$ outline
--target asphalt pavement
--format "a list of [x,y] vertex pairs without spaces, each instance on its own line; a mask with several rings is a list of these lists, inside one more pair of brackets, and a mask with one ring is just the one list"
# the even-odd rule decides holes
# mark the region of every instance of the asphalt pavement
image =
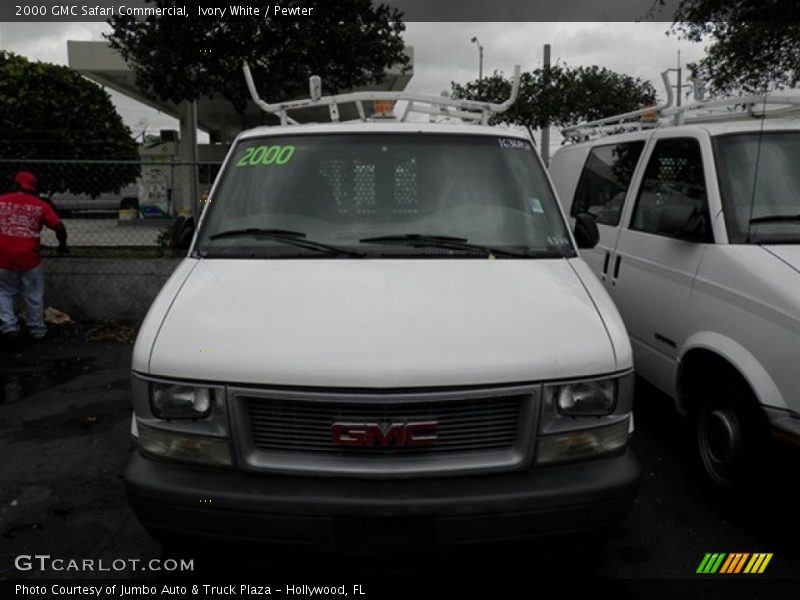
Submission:
[[[165,551],[147,535],[127,505],[122,476],[131,452],[129,370],[134,328],[115,325],[89,327],[72,325],[58,330],[45,342],[27,341],[19,349],[0,348],[0,579],[45,578],[49,575],[15,568],[15,557],[35,554],[113,560],[121,558],[165,558]],[[553,558],[493,556],[462,564],[415,564],[414,560],[367,565],[371,573],[384,573],[387,578],[449,581],[502,586],[521,578],[561,578],[574,584],[602,581],[616,585],[620,597],[686,597],[678,586],[703,579],[707,592],[702,597],[778,597],[774,589],[762,594],[756,586],[768,581],[781,581],[784,590],[788,580],[800,580],[800,545],[798,535],[796,474],[779,472],[762,489],[754,490],[743,511],[740,502],[735,511],[724,501],[708,493],[696,471],[683,424],[664,395],[637,381],[634,436],[631,444],[643,470],[640,490],[628,520],[604,546]],[[730,581],[736,576],[699,576],[695,573],[706,552],[768,552],[774,555],[764,574]],[[341,566],[301,561],[280,564],[280,570],[300,578],[309,573],[335,575]],[[254,569],[251,562],[197,556],[200,568],[217,574],[232,569]],[[279,564],[256,559],[259,574]],[[113,574],[143,578],[133,571]]]

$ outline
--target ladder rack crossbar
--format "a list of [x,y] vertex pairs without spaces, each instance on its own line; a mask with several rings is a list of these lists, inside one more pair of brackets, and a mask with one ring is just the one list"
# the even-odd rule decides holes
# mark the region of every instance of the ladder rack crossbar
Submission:
[[[595,137],[639,130],[649,128],[692,123],[703,123],[740,120],[757,117],[770,118],[800,116],[800,96],[760,94],[692,102],[682,106],[672,106],[674,96],[665,71],[662,75],[668,97],[666,103],[660,106],[645,108],[584,123],[562,129],[562,134],[566,141],[585,141]],[[714,113],[713,109],[727,109],[727,111]],[[646,116],[656,117],[648,121],[642,120]],[[697,113],[708,109],[707,113]]]
[[404,101],[408,103],[399,120],[404,121],[411,112],[451,116],[456,116],[464,120],[479,121],[485,125],[493,115],[506,111],[517,100],[520,83],[520,66],[515,64],[511,94],[508,99],[501,103],[462,99],[411,92],[399,91],[364,91],[335,95],[315,97],[313,80],[311,84],[312,91],[309,98],[273,103],[266,102],[259,96],[248,64],[244,63],[242,68],[249,92],[254,102],[264,111],[279,117],[282,125],[298,123],[287,115],[289,111],[320,107],[329,107],[332,122],[338,121],[338,105],[354,103],[360,120],[367,121],[364,103],[379,101]]

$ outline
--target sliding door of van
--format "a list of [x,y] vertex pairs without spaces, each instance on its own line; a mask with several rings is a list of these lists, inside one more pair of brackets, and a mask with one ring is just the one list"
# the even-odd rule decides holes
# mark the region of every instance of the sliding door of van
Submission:
[[673,394],[677,355],[687,335],[687,319],[692,284],[707,244],[714,243],[708,207],[706,173],[714,173],[710,143],[707,138],[686,136],[675,132],[658,132],[644,157],[646,166],[638,186],[635,201],[623,217],[626,223],[619,236],[615,255],[609,268],[609,290],[622,316],[631,339],[637,372],[669,394]]

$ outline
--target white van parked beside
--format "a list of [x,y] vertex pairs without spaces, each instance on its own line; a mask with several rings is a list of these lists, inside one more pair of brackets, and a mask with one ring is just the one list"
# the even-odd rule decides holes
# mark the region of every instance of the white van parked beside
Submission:
[[[347,123],[292,125],[286,110],[311,106],[328,107],[335,122],[340,103],[355,102],[361,114],[372,93],[320,98],[317,83],[309,100],[276,106],[256,100],[285,124],[246,131],[235,141],[213,188],[188,255],[158,295],[139,333],[133,356],[133,432],[139,446],[125,474],[130,499],[140,520],[157,538],[243,540],[354,553],[451,551],[484,542],[583,541],[613,529],[629,512],[638,480],[638,467],[630,451],[633,366],[628,336],[608,294],[579,255],[542,163],[526,134],[485,126],[491,114],[508,106],[385,92],[380,99],[407,100],[410,109],[457,116],[483,124],[418,123],[384,116]],[[597,241],[591,225],[578,236],[585,246]]]
[[641,122],[644,111],[613,117],[564,131],[573,142],[559,149],[549,169],[561,201],[571,217],[595,218],[601,243],[581,254],[610,293],[624,319],[633,347],[637,372],[675,400],[678,410],[693,420],[698,456],[710,482],[725,489],[746,483],[766,465],[762,462],[771,437],[800,446],[800,121],[800,97],[750,97],[694,104],[681,108],[661,107],[656,121]]

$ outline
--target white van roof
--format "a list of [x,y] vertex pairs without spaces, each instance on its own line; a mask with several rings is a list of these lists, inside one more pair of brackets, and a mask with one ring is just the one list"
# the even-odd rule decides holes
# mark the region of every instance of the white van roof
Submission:
[[245,131],[240,134],[239,139],[246,139],[266,136],[341,133],[435,133],[462,135],[482,135],[500,137],[511,137],[531,141],[527,131],[502,125],[496,126],[488,126],[460,123],[399,122],[394,120],[375,120],[366,122],[358,121],[335,123],[315,123],[281,126],[263,126]]
[[716,123],[708,123],[700,125],[712,136],[715,136],[736,133],[758,132],[762,130],[766,131],[785,130],[800,130],[800,118],[790,118],[788,119],[752,119],[745,121],[722,122]]

